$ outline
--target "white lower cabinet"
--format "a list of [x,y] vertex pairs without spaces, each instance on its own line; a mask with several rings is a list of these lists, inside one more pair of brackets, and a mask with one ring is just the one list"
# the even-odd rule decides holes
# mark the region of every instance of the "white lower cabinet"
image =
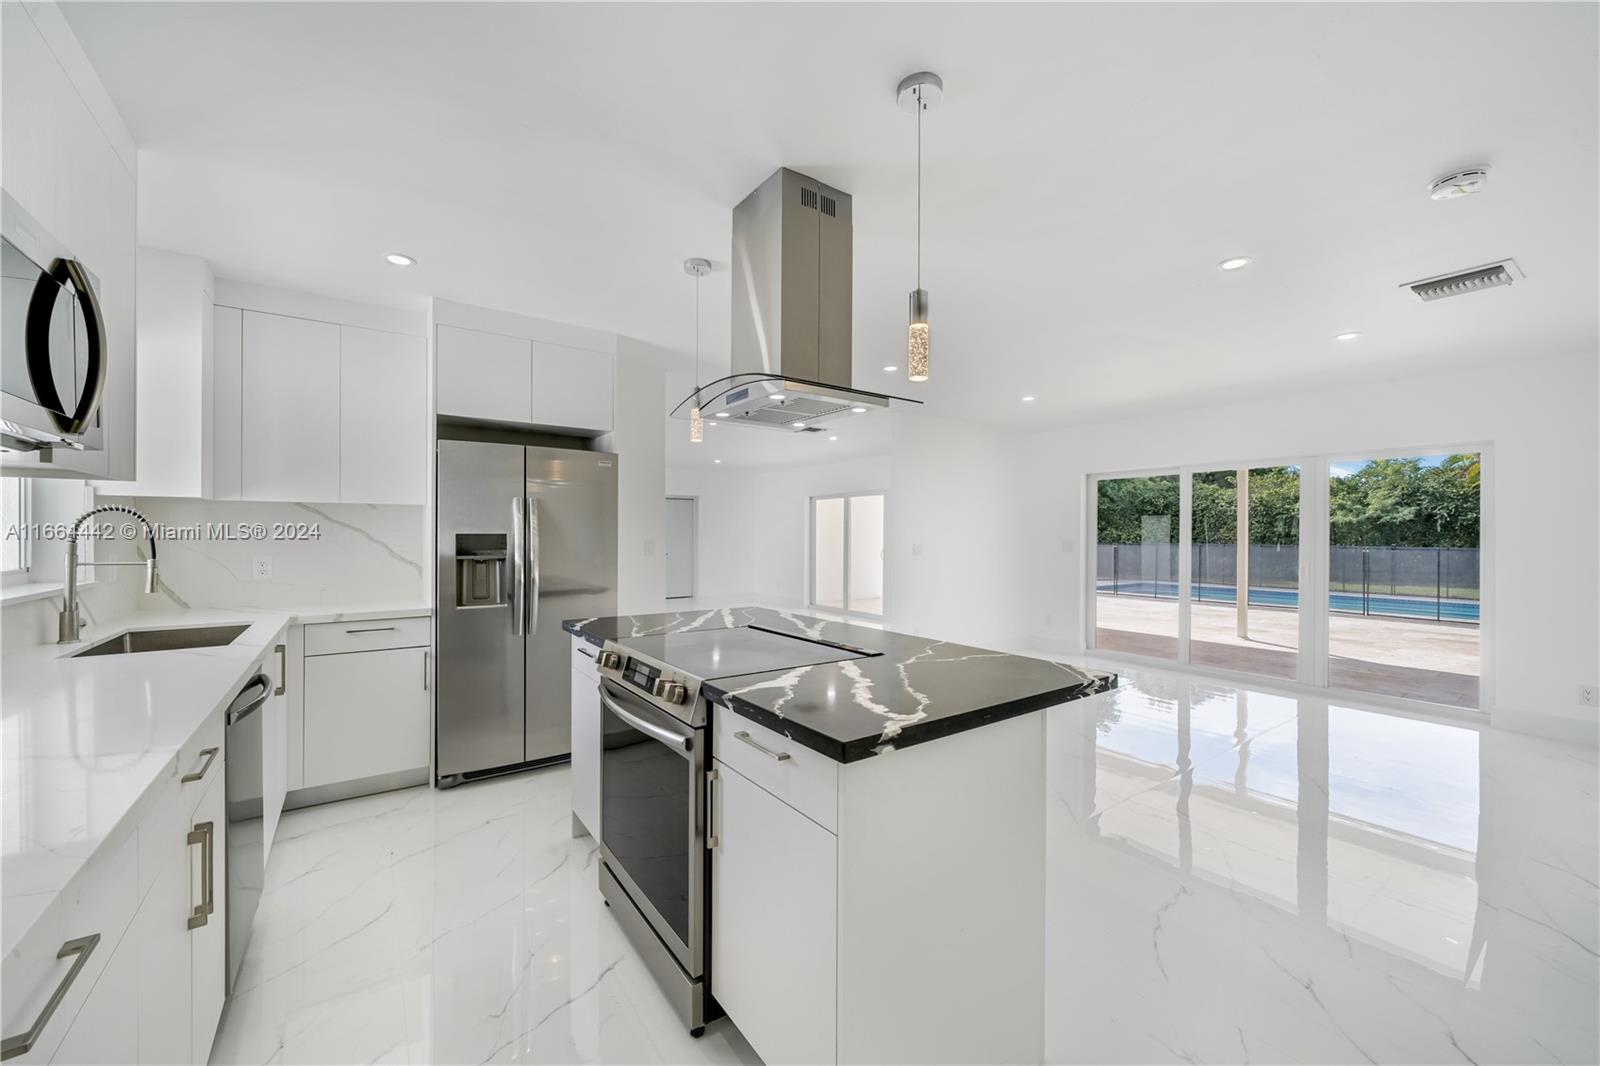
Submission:
[[832,833],[718,760],[712,819],[717,841],[713,856],[712,987],[715,997],[766,1063],[836,1062],[837,932],[837,837]]
[[189,888],[186,927],[190,933],[190,982],[191,1060],[196,1063],[207,1063],[227,994],[227,966],[226,789],[223,774],[210,782],[193,816],[190,831],[186,838]]
[[598,650],[582,638],[574,636],[572,643],[571,695],[571,786],[573,814],[592,837],[599,839],[600,794],[601,712],[598,690],[598,675],[593,657]]
[[[138,1005],[141,1022],[138,1034],[138,1062],[147,1066],[191,1061],[192,1031],[190,981],[192,931],[188,930],[193,858],[187,839],[192,824],[185,796],[177,782],[164,782],[156,806],[139,829],[141,875],[147,867],[154,871],[154,883],[150,885],[137,915],[139,966]],[[211,772],[220,777],[221,762]]]
[[429,763],[430,717],[426,646],[306,656],[304,671],[304,786],[310,788],[428,767]]
[[288,757],[287,634],[282,642],[276,644],[260,667],[273,681],[273,693],[261,710],[262,717],[263,849],[263,864],[268,861],[277,825],[283,809],[287,791]]
[[62,1064],[103,1064],[119,1066],[128,1062],[128,1050],[138,1045],[143,1022],[139,992],[140,975],[140,947],[138,934],[130,929],[113,945],[101,944],[99,949],[110,951],[106,964],[51,1061]]

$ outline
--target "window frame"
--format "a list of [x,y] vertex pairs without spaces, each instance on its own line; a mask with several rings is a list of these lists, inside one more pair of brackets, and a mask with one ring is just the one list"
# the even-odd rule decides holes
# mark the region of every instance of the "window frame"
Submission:
[[[7,481],[16,480],[18,492],[18,515],[16,524],[19,528],[20,534],[18,549],[19,566],[11,569],[0,570],[0,586],[8,587],[28,583],[32,580],[33,546],[27,531],[33,519],[32,479],[24,477],[5,477]],[[0,531],[1,536],[8,531]]]

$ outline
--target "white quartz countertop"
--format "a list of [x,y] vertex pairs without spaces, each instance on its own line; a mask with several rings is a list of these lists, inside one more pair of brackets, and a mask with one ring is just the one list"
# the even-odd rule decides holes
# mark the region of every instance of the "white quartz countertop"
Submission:
[[[319,605],[304,609],[214,608],[136,612],[84,630],[82,641],[69,646],[46,645],[5,648],[0,682],[0,953],[9,954],[105,841],[138,818],[155,782],[173,772],[178,752],[206,720],[233,696],[253,666],[291,624],[428,615],[428,606],[408,605],[343,607]],[[227,646],[74,658],[70,655],[102,639],[132,630],[245,623],[251,627]]]

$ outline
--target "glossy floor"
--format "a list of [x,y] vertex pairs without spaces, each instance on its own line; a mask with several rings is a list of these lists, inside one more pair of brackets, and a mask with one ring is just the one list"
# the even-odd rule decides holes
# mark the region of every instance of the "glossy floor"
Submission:
[[[1600,996],[1600,863],[1594,750],[1149,672],[1113,694],[1048,712],[1047,901],[1042,974],[1007,975],[1020,989],[1041,984],[1046,1000],[1046,1058],[1063,1062],[1597,1062],[1597,1001]],[[725,1020],[696,1042],[685,1034],[597,896],[593,842],[570,839],[565,768],[437,793],[419,789],[285,815],[238,995],[227,1010],[215,1062],[756,1061],[751,1049]]]

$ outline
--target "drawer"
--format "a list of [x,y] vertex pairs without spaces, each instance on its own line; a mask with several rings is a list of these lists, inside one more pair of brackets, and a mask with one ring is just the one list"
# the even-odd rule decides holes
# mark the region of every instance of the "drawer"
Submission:
[[796,743],[772,730],[719,705],[714,708],[715,732],[713,742],[713,756],[831,832],[837,833],[838,764],[828,757]]
[[[13,1061],[20,1064],[49,1062],[131,923],[138,905],[138,833],[126,831],[119,840],[108,840],[60,896],[53,907],[3,961],[3,1009],[3,1032],[7,1038],[23,1033],[39,1019],[52,995],[65,984],[63,995],[49,1020],[43,1025],[31,1050]],[[82,952],[57,957],[65,945],[97,934],[99,939],[81,960],[81,969],[68,980]]]
[[304,655],[309,656],[423,646],[430,645],[430,620],[426,617],[412,617],[345,622],[312,624],[304,626]]
[[595,657],[601,650],[581,637],[573,636],[572,641],[571,665],[573,672],[587,679],[594,684],[598,684],[598,673]]
[[[225,711],[220,709],[213,713],[180,750],[176,765],[185,818],[192,813],[212,779],[222,775],[224,766]],[[255,676],[253,669],[248,676]]]

